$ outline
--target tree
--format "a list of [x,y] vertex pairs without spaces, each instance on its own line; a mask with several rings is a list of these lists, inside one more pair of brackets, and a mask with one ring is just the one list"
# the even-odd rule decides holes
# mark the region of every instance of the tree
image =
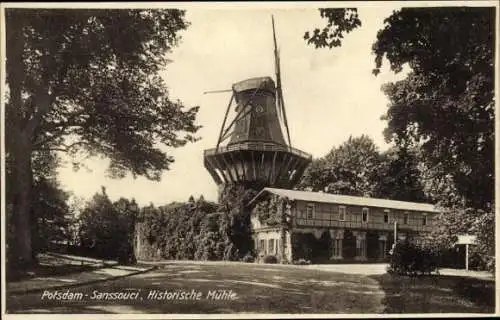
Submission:
[[67,202],[69,198],[69,194],[61,189],[56,180],[52,179],[41,179],[34,184],[33,191],[33,222],[32,226],[33,230],[32,234],[34,241],[33,253],[48,249],[51,241],[64,242],[68,242],[71,237],[70,230],[72,221]]
[[[396,73],[401,71],[406,64],[411,68],[410,74],[403,80],[386,85],[384,89],[390,100],[389,109],[384,118],[388,121],[385,138],[401,146],[412,144],[420,148],[428,169],[434,173],[432,178],[438,186],[433,189],[450,192],[438,195],[441,201],[450,203],[449,198],[461,198],[466,206],[487,209],[492,205],[494,185],[493,163],[494,155],[494,46],[495,8],[461,7],[440,7],[436,8],[405,8],[395,11],[386,19],[383,29],[379,31],[372,50],[375,55],[375,75],[379,73],[385,56],[389,62],[390,68]],[[308,38],[310,43],[323,48],[328,34],[350,22],[342,12],[356,12],[356,9],[320,9],[321,16],[327,18],[328,24],[317,37]],[[452,183],[450,187],[442,188],[443,180]]]
[[365,135],[358,137],[349,137],[349,139],[337,148],[334,147],[325,157],[314,160],[304,174],[297,188],[303,190],[318,191],[348,195],[365,196],[374,196],[376,191],[375,186],[378,181],[377,173],[381,164],[381,159],[377,148],[372,139]]
[[123,263],[127,263],[134,262],[133,243],[133,238],[136,218],[138,214],[138,207],[134,200],[128,200],[122,197],[117,202],[112,203],[108,196],[104,187],[102,187],[102,193],[96,193],[83,211],[79,218],[80,226],[79,234],[81,239],[82,247],[90,254],[102,258],[116,259]]
[[395,146],[380,154],[372,139],[365,135],[355,138],[351,137],[339,147],[333,149],[324,157],[314,160],[305,173],[297,188],[304,190],[317,191],[347,195],[366,196],[396,200],[421,202],[427,200],[424,191],[424,187],[421,179],[420,162],[417,152],[412,149]]
[[493,272],[495,268],[495,221],[494,210],[486,211],[469,208],[453,207],[455,208],[445,208],[442,213],[438,216],[431,233],[428,237],[426,247],[437,247],[444,252],[454,247],[458,239],[458,235],[466,234],[476,236],[477,241],[474,245],[470,246],[470,258],[472,267]]
[[381,165],[376,173],[378,177],[374,192],[376,197],[402,201],[425,202],[432,199],[426,196],[423,182],[421,177],[422,173],[420,169],[421,161],[419,158],[417,150],[405,147],[396,147],[391,148],[385,152],[381,154]]
[[116,252],[118,261],[122,263],[135,263],[136,259],[134,251],[135,227],[139,212],[139,208],[134,199],[130,200],[122,197],[119,200],[113,203],[114,210],[116,211],[118,223],[114,226],[118,235],[116,237],[119,243],[117,252]]
[[96,256],[103,258],[106,252],[110,253],[112,249],[116,249],[116,243],[112,243],[112,241],[116,241],[115,234],[116,230],[115,227],[117,223],[117,217],[111,201],[108,196],[104,187],[102,187],[102,193],[96,193],[88,203],[79,218],[79,226],[80,224],[79,235],[83,248],[89,249],[89,251],[93,251]]
[[[431,10],[414,8],[404,9],[386,19],[386,27],[377,34],[377,41],[373,46],[373,50],[376,55],[376,73],[381,68],[383,55],[389,59],[392,71],[399,72],[404,64],[408,63],[412,71],[405,80],[389,84],[384,89],[390,100],[390,105],[385,118],[388,122],[386,138],[399,144],[410,143],[420,146],[426,163],[435,172],[436,177],[448,175],[455,188],[463,199],[466,206],[483,209],[490,207],[493,199],[494,181],[494,62],[493,62],[495,8],[440,8]],[[441,198],[447,199],[446,193]],[[392,41],[397,36],[398,41]]]
[[[33,179],[32,206],[30,214],[31,228],[31,234],[34,240],[34,245],[32,249],[32,255],[35,260],[38,252],[42,250],[47,250],[50,243],[54,241],[63,242],[69,240],[71,224],[72,222],[70,209],[68,205],[69,193],[62,190],[57,179],[56,169],[60,161],[59,157],[55,154],[47,150],[39,150],[33,153],[32,158]],[[11,182],[12,177],[8,175],[7,180]]]
[[194,123],[198,108],[185,109],[180,101],[169,101],[167,89],[159,73],[169,61],[165,55],[179,40],[177,33],[187,27],[183,10],[124,10],[6,9],[6,77],[8,92],[6,107],[6,152],[12,181],[9,186],[9,198],[16,235],[8,262],[21,266],[32,263],[30,224],[31,195],[33,171],[32,164],[33,153],[41,150],[67,152],[71,154],[82,152],[89,156],[102,155],[111,159],[110,174],[114,177],[123,177],[126,171],[157,180],[173,160],[160,146],[178,147],[196,139],[193,135],[199,127]]
[[[393,12],[385,21],[383,29],[378,32],[372,51],[375,55],[375,76],[379,73],[385,57],[389,62],[391,70],[398,74],[406,65],[412,69],[405,79],[387,85],[383,88],[390,101],[387,113],[383,118],[388,124],[385,132],[386,140],[394,142],[399,146],[412,146],[419,149],[424,188],[430,196],[446,209],[447,215],[436,232],[440,237],[437,241],[450,244],[454,241],[452,235],[459,231],[482,235],[477,226],[473,228],[470,224],[486,226],[494,219],[493,202],[494,184],[494,61],[495,35],[495,7],[441,7],[437,8],[405,8]],[[481,236],[480,254],[491,268],[495,261],[491,259],[494,246],[494,238]],[[335,25],[342,22],[340,18],[328,19]],[[491,234],[492,229],[488,229],[487,234]]]
[[250,210],[246,204],[255,197],[260,189],[253,188],[250,186],[243,184],[226,184],[220,194],[219,211],[225,213],[229,221],[228,231],[229,233],[229,238],[235,249],[237,249],[240,259],[253,249],[253,241],[251,235]]

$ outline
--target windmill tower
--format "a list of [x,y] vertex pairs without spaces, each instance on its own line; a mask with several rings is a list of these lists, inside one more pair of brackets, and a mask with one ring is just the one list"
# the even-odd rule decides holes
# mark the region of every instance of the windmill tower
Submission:
[[[280,64],[273,19],[272,18],[276,83],[271,77],[263,77],[247,79],[233,84],[231,90],[212,91],[216,92],[232,92],[221,128],[218,140],[215,148],[204,151],[204,164],[218,186],[236,183],[256,189],[267,187],[292,188],[299,180],[312,159],[311,155],[292,147],[281,85]],[[227,118],[234,105],[236,115],[231,119]],[[283,133],[282,123],[286,131],[286,141]]]

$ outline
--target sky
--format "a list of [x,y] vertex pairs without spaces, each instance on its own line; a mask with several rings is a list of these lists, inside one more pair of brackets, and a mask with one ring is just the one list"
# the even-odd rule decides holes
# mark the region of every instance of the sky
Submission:
[[396,7],[386,5],[365,7],[359,9],[362,26],[345,36],[341,47],[332,49],[316,49],[304,41],[303,36],[305,31],[326,25],[316,8],[281,9],[211,9],[194,8],[186,10],[186,18],[191,24],[188,29],[181,33],[181,43],[168,55],[172,62],[162,74],[168,86],[171,99],[179,99],[187,106],[201,106],[196,123],[203,126],[198,133],[201,140],[176,149],[168,149],[168,153],[174,156],[175,160],[169,171],[165,171],[160,182],[150,181],[141,177],[134,179],[130,176],[116,181],[106,177],[107,159],[91,159],[85,162],[86,167],[74,172],[70,158],[59,170],[59,178],[63,188],[79,198],[89,198],[104,186],[111,199],[115,200],[121,197],[134,198],[139,205],[161,205],[176,201],[186,201],[191,194],[196,198],[202,195],[208,200],[217,200],[217,187],[203,165],[203,150],[215,147],[225,110],[231,93],[203,94],[204,91],[230,89],[232,84],[247,78],[265,76],[274,77],[274,65],[271,14],[274,15],[281,62],[282,85],[292,145],[317,157],[323,156],[333,147],[340,145],[350,136],[369,135],[381,151],[388,149],[381,133],[387,124],[379,118],[387,111],[388,100],[381,90],[382,84],[403,78],[405,73],[394,75],[386,65],[376,78],[371,72],[374,67],[374,57],[371,53],[371,46],[376,38],[377,31],[383,27],[383,21]]

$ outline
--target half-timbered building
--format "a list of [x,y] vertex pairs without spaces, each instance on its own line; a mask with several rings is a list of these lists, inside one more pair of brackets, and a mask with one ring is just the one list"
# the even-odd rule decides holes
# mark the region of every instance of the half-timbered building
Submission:
[[[432,204],[418,203],[372,198],[273,188],[265,188],[250,202],[252,235],[256,251],[260,256],[275,255],[279,258],[294,261],[302,259],[320,262],[346,260],[385,260],[395,240],[410,237],[417,240],[429,231],[438,211]],[[271,219],[268,211],[270,203],[279,203],[275,215],[279,218]]]

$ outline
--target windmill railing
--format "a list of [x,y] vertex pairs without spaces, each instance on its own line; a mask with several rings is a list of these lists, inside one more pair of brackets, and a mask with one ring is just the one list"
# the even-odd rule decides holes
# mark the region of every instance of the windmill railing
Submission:
[[307,159],[312,159],[311,155],[305,152],[298,149],[283,145],[279,145],[271,143],[255,142],[243,142],[235,144],[226,146],[220,146],[217,148],[209,149],[204,151],[205,156],[234,151],[250,150],[261,151],[274,151],[289,152]]

